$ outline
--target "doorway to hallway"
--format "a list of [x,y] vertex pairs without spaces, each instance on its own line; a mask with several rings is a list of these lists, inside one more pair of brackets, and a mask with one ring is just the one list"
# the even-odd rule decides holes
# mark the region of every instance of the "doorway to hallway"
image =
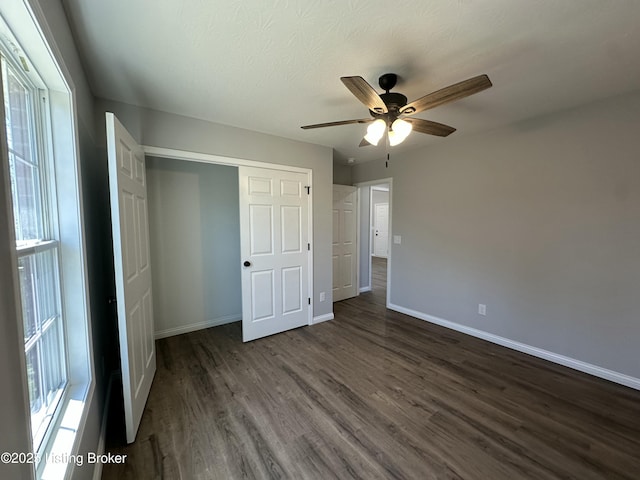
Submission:
[[384,305],[389,304],[391,254],[392,190],[392,178],[358,184],[359,200],[359,289],[360,293],[371,292],[375,298],[375,302]]

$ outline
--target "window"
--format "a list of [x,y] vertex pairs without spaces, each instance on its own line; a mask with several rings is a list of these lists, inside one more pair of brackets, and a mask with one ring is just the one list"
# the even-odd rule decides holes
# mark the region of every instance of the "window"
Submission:
[[31,429],[34,450],[38,451],[59,406],[67,384],[67,363],[64,339],[64,320],[61,314],[60,278],[58,241],[55,234],[56,228],[50,195],[52,191],[50,179],[53,173],[48,157],[44,115],[46,92],[35,87],[21,71],[22,66],[14,64],[8,55],[2,55],[1,61],[9,169],[17,251],[28,389],[31,414]]
[[[3,227],[0,231],[0,244],[14,246],[8,258],[0,258],[0,271],[3,281],[14,281],[15,301],[20,312],[15,325],[19,333],[19,349],[7,356],[17,372],[8,387],[16,388],[15,382],[21,381],[25,395],[25,413],[30,425],[29,439],[19,434],[20,451],[38,453],[39,463],[26,465],[39,480],[71,478],[76,464],[46,460],[77,454],[81,438],[78,434],[86,423],[89,406],[94,394],[94,372],[84,237],[82,219],[82,205],[79,154],[81,143],[89,160],[94,153],[89,130],[79,131],[75,87],[39,2],[27,0],[1,0],[0,9],[0,98],[4,113],[0,118],[0,182],[11,189],[10,205],[0,202]],[[14,411],[19,411],[23,405],[11,405]],[[91,100],[85,94],[82,105]],[[15,312],[12,304],[6,311]],[[13,222],[6,223],[9,215]]]

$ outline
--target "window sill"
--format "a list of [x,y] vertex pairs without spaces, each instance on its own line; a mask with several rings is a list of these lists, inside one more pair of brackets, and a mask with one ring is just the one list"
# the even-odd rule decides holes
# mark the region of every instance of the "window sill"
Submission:
[[57,480],[69,478],[75,467],[81,467],[86,461],[83,455],[77,453],[78,446],[76,441],[78,437],[78,433],[82,431],[86,420],[88,407],[93,385],[85,385],[70,386],[69,395],[61,413],[61,419],[50,439],[49,445],[44,449],[38,469],[37,479],[42,480]]

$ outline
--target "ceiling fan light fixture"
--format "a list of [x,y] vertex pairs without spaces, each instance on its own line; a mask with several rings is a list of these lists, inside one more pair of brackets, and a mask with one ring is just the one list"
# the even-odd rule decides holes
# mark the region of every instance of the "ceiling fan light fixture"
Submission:
[[404,139],[396,132],[392,130],[391,129],[388,133],[389,145],[393,147],[401,143]]
[[412,124],[402,119],[396,119],[393,123],[391,129],[405,138],[409,135],[412,130]]
[[363,137],[366,141],[375,146],[383,136],[386,129],[386,122],[382,119],[377,119],[369,125],[367,129],[367,134]]
[[388,133],[389,141],[389,146],[395,146],[403,142],[408,136],[412,130],[412,125],[408,122],[401,119],[396,119],[392,124],[390,129]]
[[453,127],[421,118],[409,117],[405,120],[398,118],[422,112],[453,101],[459,100],[492,87],[492,83],[487,75],[483,74],[448,86],[407,103],[407,97],[400,93],[390,91],[396,84],[397,74],[388,73],[383,75],[379,79],[379,86],[386,92],[380,94],[364,79],[359,76],[353,76],[341,77],[341,81],[354,96],[366,107],[373,118],[358,119],[338,121],[302,126],[302,130],[343,125],[371,123],[358,147],[377,145],[382,137],[387,133],[387,145],[392,146],[398,145],[406,139],[414,128],[417,133],[446,137],[457,130]]

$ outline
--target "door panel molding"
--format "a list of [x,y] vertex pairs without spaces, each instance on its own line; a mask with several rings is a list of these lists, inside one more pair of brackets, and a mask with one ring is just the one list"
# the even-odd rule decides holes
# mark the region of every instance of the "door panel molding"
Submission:
[[151,271],[149,260],[149,242],[145,161],[142,149],[111,112],[106,112],[106,120],[109,178],[116,287],[117,309],[126,433],[127,442],[132,443],[135,439],[156,370],[156,356],[154,334],[152,302]]
[[387,258],[389,246],[388,244],[389,236],[389,231],[388,227],[389,221],[389,203],[377,203],[373,205],[373,237],[374,239],[372,251],[372,256]]
[[358,193],[356,187],[341,185],[333,185],[333,221],[332,258],[333,272],[332,293],[334,302],[353,297],[359,295],[358,282],[358,264],[354,259],[357,255],[357,244],[358,230],[357,197]]
[[309,176],[305,173],[259,167],[240,166],[238,172],[240,203],[240,215],[242,278],[243,341],[249,341],[311,323],[311,302],[312,292],[309,281],[312,259],[310,253],[303,245],[309,244],[312,233],[309,222],[310,198],[305,187],[309,185]]

